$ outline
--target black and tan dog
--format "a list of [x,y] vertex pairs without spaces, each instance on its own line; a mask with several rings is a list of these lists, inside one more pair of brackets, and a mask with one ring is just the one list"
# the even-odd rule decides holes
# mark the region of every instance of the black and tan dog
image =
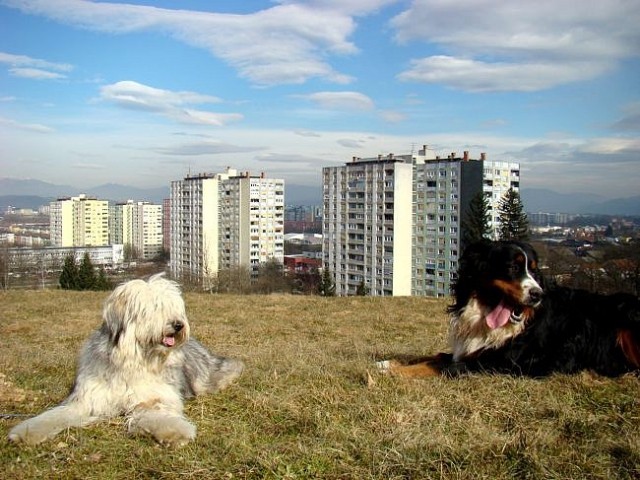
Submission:
[[404,364],[396,359],[378,362],[379,368],[386,372],[405,377],[425,377],[439,375],[455,376],[463,373],[483,371],[531,376],[544,376],[555,372],[574,373],[583,370],[590,370],[605,376],[616,376],[633,371],[640,372],[640,302],[637,297],[627,294],[604,295],[563,287],[547,285],[539,270],[537,253],[529,244],[518,242],[487,242],[470,245],[461,258],[453,305],[449,309],[451,316],[450,335],[451,353],[443,353]]

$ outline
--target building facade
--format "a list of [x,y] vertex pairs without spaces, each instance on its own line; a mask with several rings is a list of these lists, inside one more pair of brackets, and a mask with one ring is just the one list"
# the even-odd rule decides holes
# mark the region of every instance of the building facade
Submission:
[[360,285],[366,286],[372,296],[411,295],[411,276],[412,164],[405,158],[390,156],[360,159],[355,157],[344,166],[323,168],[323,265],[335,274],[336,295],[354,295]]
[[82,194],[76,197],[64,197],[50,203],[50,240],[52,246],[63,247],[104,246],[109,245],[109,201],[101,200]]
[[446,158],[433,157],[425,147],[414,159],[413,205],[412,270],[412,295],[437,297],[449,295],[452,284],[455,280],[458,267],[458,259],[461,253],[462,219],[472,198],[482,191],[483,174],[482,161],[470,160],[467,151],[461,159],[453,153]]
[[111,243],[124,245],[126,255],[129,259],[152,259],[163,253],[163,205],[128,200],[127,202],[117,203],[112,207],[110,220]]
[[492,228],[500,223],[495,213],[500,197],[510,188],[519,189],[519,164],[504,162],[489,162],[483,153],[479,159],[471,159],[467,151],[460,157],[454,152],[445,157],[438,156],[425,145],[418,153],[362,159],[354,157],[351,162],[339,167],[323,168],[323,266],[334,274],[337,295],[355,295],[359,285],[364,285],[373,296],[409,295],[438,297],[449,295],[457,273],[463,235],[462,228],[464,216],[473,197],[481,193],[490,199]]
[[484,165],[483,176],[483,191],[488,201],[490,216],[490,226],[493,232],[494,239],[497,239],[500,225],[499,210],[499,203],[509,189],[520,192],[520,167],[519,163],[487,160],[486,155],[481,153],[481,159]]
[[216,277],[220,270],[247,267],[255,277],[262,263],[273,260],[282,264],[284,256],[284,180],[267,178],[263,175],[253,176],[229,168],[225,173],[190,176],[178,181],[171,182],[170,215],[170,270],[176,278],[188,278],[205,286]]

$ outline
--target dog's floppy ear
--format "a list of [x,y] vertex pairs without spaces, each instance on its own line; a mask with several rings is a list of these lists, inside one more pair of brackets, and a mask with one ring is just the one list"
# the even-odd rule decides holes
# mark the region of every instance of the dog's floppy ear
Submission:
[[124,319],[128,308],[127,299],[125,292],[126,285],[124,284],[117,287],[106,300],[103,309],[103,327],[108,335],[111,342],[115,345],[117,345],[121,336],[127,327],[127,323]]
[[483,240],[469,245],[465,248],[459,262],[458,267],[457,278],[453,287],[453,291],[456,300],[454,305],[449,307],[450,312],[456,311],[465,305],[477,287],[477,282],[484,278],[483,272],[485,272],[488,266],[488,259],[493,243],[488,240]]
[[466,247],[460,259],[459,266],[459,277],[473,278],[477,278],[480,274],[486,270],[491,251],[493,247],[493,242],[487,240],[483,240],[478,242],[473,243]]

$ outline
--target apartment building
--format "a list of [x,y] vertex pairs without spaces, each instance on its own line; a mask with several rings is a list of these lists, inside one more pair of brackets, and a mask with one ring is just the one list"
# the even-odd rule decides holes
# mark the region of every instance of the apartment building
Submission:
[[284,258],[284,179],[267,179],[264,175],[252,176],[247,172],[240,174],[234,169],[228,168],[225,173],[188,176],[181,180],[171,182],[170,215],[170,270],[176,278],[189,278],[204,285],[215,277],[220,270],[241,267],[248,267],[253,275],[257,275],[260,265],[272,259],[282,263]]
[[412,275],[412,295],[437,297],[449,295],[452,283],[455,279],[458,267],[458,259],[461,253],[462,220],[472,198],[483,190],[483,161],[471,160],[467,151],[461,158],[453,152],[445,158],[436,157],[426,146],[414,156],[413,209],[413,233],[411,249],[413,262]]
[[[416,153],[397,156],[391,155],[372,158],[353,158],[351,162],[339,167],[327,167],[323,169],[323,264],[335,274],[336,295],[353,295],[360,284],[365,284],[371,295],[380,296],[416,295],[437,297],[449,295],[458,270],[458,260],[461,253],[462,221],[472,198],[481,192],[490,199],[491,210],[496,212],[499,200],[509,188],[519,189],[520,164],[488,161],[484,153],[477,159],[472,159],[466,151],[459,157],[454,151],[445,157],[438,156],[425,145]],[[492,213],[492,226],[499,226],[499,218]]]
[[82,194],[75,197],[64,197],[50,203],[50,237],[51,245],[61,247],[104,246],[109,245],[109,204],[107,200],[102,200]]
[[323,265],[335,274],[336,295],[354,295],[359,285],[364,284],[374,296],[399,296],[411,294],[412,167],[411,158],[390,156],[371,158],[355,158],[344,166],[323,168]]
[[110,220],[111,243],[125,245],[125,250],[130,259],[152,259],[163,253],[163,206],[146,202],[129,200],[125,202],[117,203],[111,208]]
[[488,201],[490,216],[490,226],[493,230],[494,238],[497,239],[500,224],[499,211],[499,203],[506,193],[511,188],[516,191],[520,191],[520,164],[513,162],[497,161],[487,160],[485,153],[480,155],[484,165],[483,178],[483,191]]

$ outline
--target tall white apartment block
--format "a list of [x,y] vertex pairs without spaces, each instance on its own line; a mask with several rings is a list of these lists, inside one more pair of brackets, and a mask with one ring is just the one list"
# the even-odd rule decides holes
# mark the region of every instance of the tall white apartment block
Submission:
[[284,257],[284,179],[266,179],[264,175],[252,176],[247,173],[239,174],[235,169],[227,169],[226,173],[190,176],[178,181],[171,182],[170,215],[170,270],[176,278],[189,278],[203,283],[214,278],[219,270],[240,267],[250,268],[253,274],[257,274],[261,264],[271,260],[283,263]]
[[491,216],[490,225],[493,231],[495,240],[499,231],[500,221],[498,210],[499,202],[510,188],[518,192],[520,191],[520,164],[515,162],[497,161],[487,160],[485,154],[481,154],[481,158],[484,164],[483,179],[483,190],[489,204],[489,209]]
[[323,168],[323,264],[335,275],[336,295],[354,295],[360,285],[364,285],[372,296],[402,296],[411,294],[412,175],[411,158],[389,156],[363,159],[354,157],[352,161],[343,166]]
[[101,200],[82,194],[76,197],[64,197],[50,203],[50,238],[52,246],[67,247],[98,246],[109,245],[109,201]]
[[138,259],[151,259],[161,254],[163,250],[163,209],[162,205],[145,202],[130,201],[115,204],[112,209],[111,220],[111,243],[116,244],[122,244],[133,248]]

